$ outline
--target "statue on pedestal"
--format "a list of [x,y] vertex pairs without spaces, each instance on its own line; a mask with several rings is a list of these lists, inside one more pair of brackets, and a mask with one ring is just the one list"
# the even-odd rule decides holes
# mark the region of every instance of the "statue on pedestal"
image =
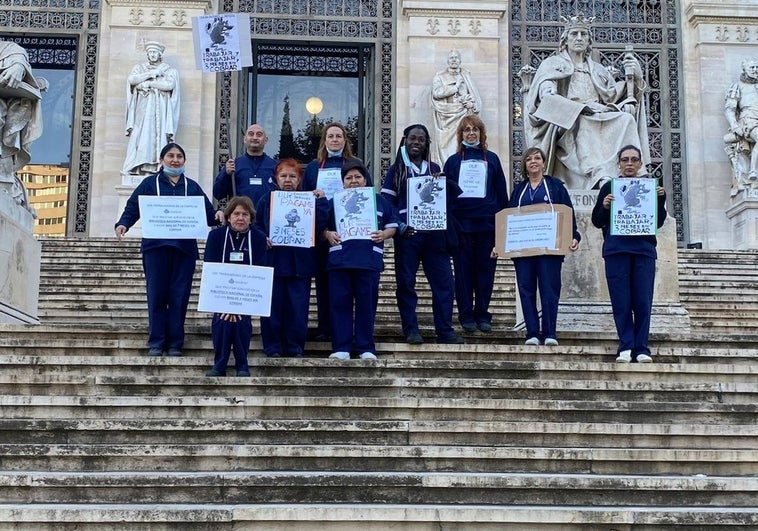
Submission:
[[160,165],[160,151],[168,143],[173,141],[178,123],[180,111],[180,96],[178,71],[162,61],[164,46],[157,42],[146,42],[145,47],[147,62],[134,66],[127,80],[127,96],[126,135],[129,139],[122,175],[145,176],[157,172]]
[[17,171],[27,164],[31,160],[30,144],[41,136],[43,127],[41,105],[41,91],[47,89],[47,81],[33,76],[31,66],[25,49],[16,43],[9,41],[0,41],[0,190],[10,194],[14,201],[31,211],[23,185],[16,175]]
[[725,150],[731,162],[733,175],[731,194],[733,198],[739,191],[751,188],[758,188],[758,150],[755,145],[758,141],[758,60],[747,60],[742,62],[742,73],[738,82],[731,85],[727,92],[725,102],[725,116],[729,124],[729,132],[724,136]]
[[615,73],[589,57],[593,40],[589,29],[595,18],[586,18],[581,14],[564,19],[565,27],[559,42],[558,51],[543,61],[536,70],[528,66],[520,71],[524,88],[524,130],[526,147],[539,146],[548,156],[546,173],[562,179],[570,189],[590,189],[598,187],[604,181],[617,175],[615,155],[623,146],[633,145],[641,149],[643,162],[641,172],[650,161],[642,69],[628,45],[623,61],[625,79],[617,81]]
[[441,166],[445,163],[448,157],[457,151],[456,138],[456,133],[459,122],[464,116],[480,113],[482,102],[478,92],[472,81],[469,71],[461,67],[461,53],[457,50],[451,50],[448,56],[448,67],[436,73],[433,79],[432,92],[431,91],[436,137],[436,154]]

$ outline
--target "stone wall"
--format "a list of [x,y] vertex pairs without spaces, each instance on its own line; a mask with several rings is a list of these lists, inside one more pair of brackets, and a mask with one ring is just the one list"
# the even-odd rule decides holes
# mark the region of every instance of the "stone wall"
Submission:
[[8,194],[0,192],[0,323],[38,323],[37,312],[38,304],[41,246],[33,236],[33,219],[29,212],[17,204]]

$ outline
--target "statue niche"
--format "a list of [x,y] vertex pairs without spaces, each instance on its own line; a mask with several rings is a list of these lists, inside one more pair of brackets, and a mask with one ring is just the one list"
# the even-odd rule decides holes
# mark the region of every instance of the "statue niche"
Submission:
[[739,81],[731,85],[727,92],[725,100],[725,116],[729,124],[729,132],[724,136],[725,150],[730,160],[732,169],[732,176],[731,197],[736,196],[740,191],[753,188],[758,188],[758,150],[756,146],[758,139],[758,60],[747,60],[742,62],[742,71]]

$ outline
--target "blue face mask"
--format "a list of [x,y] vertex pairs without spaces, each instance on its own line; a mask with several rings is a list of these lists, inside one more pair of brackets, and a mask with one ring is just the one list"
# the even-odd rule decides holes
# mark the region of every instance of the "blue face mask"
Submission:
[[173,177],[180,176],[184,173],[184,166],[178,168],[174,168],[165,166],[163,168],[163,173],[167,176]]
[[462,144],[464,147],[473,148],[477,147],[480,145],[480,141],[476,141],[475,143],[470,143],[464,140],[463,142],[462,140]]
[[327,147],[327,152],[329,157],[338,157],[342,156],[343,150],[343,149],[337,150],[339,151],[335,151],[329,150]]
[[402,145],[400,150],[402,159],[403,159],[404,164],[407,168],[411,166],[411,162],[407,153],[406,145]]

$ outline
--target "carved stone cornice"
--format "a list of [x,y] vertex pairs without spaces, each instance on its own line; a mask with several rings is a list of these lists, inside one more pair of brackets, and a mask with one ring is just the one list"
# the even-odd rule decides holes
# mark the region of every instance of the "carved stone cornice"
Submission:
[[212,7],[212,2],[208,0],[105,0],[111,7],[125,7],[132,8],[136,7],[153,8],[157,8],[202,10],[206,11]]
[[459,0],[453,4],[457,7],[451,7],[452,2],[447,1],[423,0],[401,0],[401,9],[403,14],[408,17],[475,18],[483,18],[498,19],[503,18],[506,12],[507,5],[503,2],[498,2],[474,0]]
[[688,6],[685,12],[686,19],[693,27],[702,24],[758,24],[758,11],[753,0],[744,1],[734,0],[733,1],[717,2],[718,1],[693,2]]

